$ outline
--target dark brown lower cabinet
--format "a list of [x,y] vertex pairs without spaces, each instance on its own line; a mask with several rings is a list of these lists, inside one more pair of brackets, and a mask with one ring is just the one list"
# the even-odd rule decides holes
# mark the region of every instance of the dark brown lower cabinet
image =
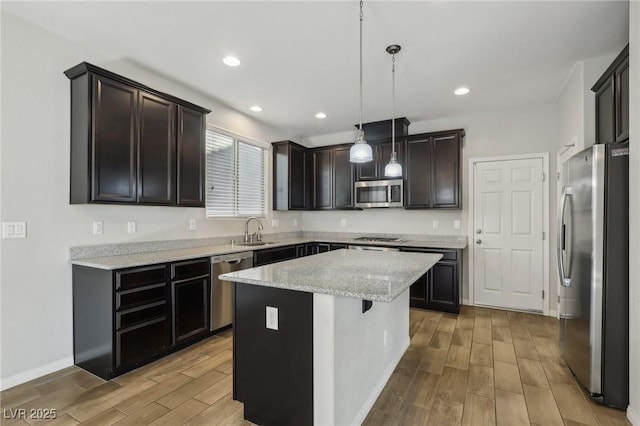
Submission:
[[208,276],[176,282],[172,282],[173,319],[172,342],[175,345],[189,339],[191,339],[209,331],[209,276]]
[[210,285],[209,258],[115,270],[106,270],[77,265],[73,266],[73,302],[74,364],[106,380],[110,379],[174,351],[209,335],[209,303]]
[[443,258],[415,283],[410,287],[410,306],[419,308],[435,310],[455,313],[459,313],[460,305],[460,276],[462,257],[461,250],[447,249],[440,250],[436,249],[401,248],[401,251],[429,253],[438,253],[443,255]]

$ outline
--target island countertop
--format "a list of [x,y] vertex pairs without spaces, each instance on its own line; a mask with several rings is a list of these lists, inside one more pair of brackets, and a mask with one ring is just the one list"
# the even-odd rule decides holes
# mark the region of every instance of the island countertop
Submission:
[[341,249],[320,254],[276,263],[219,275],[221,279],[241,283],[308,292],[385,302],[391,302],[408,288],[442,258],[441,254],[398,252],[384,252]]

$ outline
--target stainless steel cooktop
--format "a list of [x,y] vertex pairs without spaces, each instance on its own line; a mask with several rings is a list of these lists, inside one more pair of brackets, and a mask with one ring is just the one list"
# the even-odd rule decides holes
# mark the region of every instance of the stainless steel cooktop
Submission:
[[401,242],[404,240],[403,239],[395,237],[368,237],[364,236],[362,237],[358,237],[353,240],[355,241],[376,242]]

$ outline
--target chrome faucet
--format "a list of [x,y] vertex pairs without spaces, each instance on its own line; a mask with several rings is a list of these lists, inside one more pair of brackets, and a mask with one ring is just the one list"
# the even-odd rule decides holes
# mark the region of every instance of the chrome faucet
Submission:
[[[257,240],[258,242],[262,241],[262,235],[261,233],[263,229],[263,225],[260,219],[256,217],[252,216],[247,219],[245,223],[244,234],[244,243],[253,242],[253,236],[257,234]],[[255,220],[258,224],[258,228],[257,232],[255,232],[250,236],[248,232],[249,223],[251,220]]]

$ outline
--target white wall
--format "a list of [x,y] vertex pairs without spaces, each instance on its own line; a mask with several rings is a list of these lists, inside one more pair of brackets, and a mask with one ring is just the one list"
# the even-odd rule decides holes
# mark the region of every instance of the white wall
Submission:
[[630,5],[630,105],[630,159],[630,230],[629,234],[630,250],[629,302],[630,318],[630,404],[627,412],[629,418],[635,426],[640,426],[640,285],[640,226],[640,119],[640,74],[640,2],[631,0]]
[[[2,12],[2,180],[2,221],[27,221],[27,239],[2,240],[1,279],[1,376],[3,388],[72,364],[71,266],[67,263],[69,247],[80,245],[234,235],[243,233],[243,220],[213,220],[204,218],[204,209],[136,206],[69,205],[70,83],[62,72],[84,60],[213,110],[207,117],[207,122],[265,142],[288,138],[284,133],[230,109],[188,88],[120,59],[110,57],[81,44],[67,40],[38,28],[18,18]],[[271,217],[279,218],[281,227],[274,231],[301,230],[301,215],[293,212],[273,212],[269,209],[269,220],[265,220],[265,232],[271,232]],[[92,236],[92,223],[95,219],[104,221],[104,235]],[[138,232],[134,234],[126,234],[126,221],[137,221]],[[197,231],[188,231],[188,219],[197,219]],[[298,219],[299,227],[293,227],[293,218]]]
[[[428,121],[412,122],[408,133],[413,134],[449,129],[464,128],[466,132],[462,150],[462,209],[449,211],[388,209],[356,211],[316,212],[303,212],[304,229],[311,231],[347,231],[362,232],[374,230],[389,233],[402,233],[466,235],[468,230],[469,180],[467,175],[468,167],[468,160],[472,158],[550,152],[550,171],[555,171],[555,155],[558,137],[557,107],[551,104],[472,114],[459,115]],[[309,146],[316,146],[349,142],[354,135],[352,131],[339,134],[327,135],[308,139],[304,142]],[[468,250],[465,249],[463,279],[463,299],[468,300]],[[555,213],[555,186],[550,184],[550,211]],[[462,220],[461,229],[457,230],[453,229],[453,220]],[[347,228],[341,228],[339,222],[344,217],[347,221]],[[555,288],[551,288],[550,300],[556,300]],[[555,226],[551,220],[550,236],[555,235]],[[438,229],[433,229],[432,220],[439,220]],[[556,265],[553,257],[550,266]],[[550,267],[550,274],[555,274],[554,270]],[[555,305],[551,304],[551,309],[555,309]]]

